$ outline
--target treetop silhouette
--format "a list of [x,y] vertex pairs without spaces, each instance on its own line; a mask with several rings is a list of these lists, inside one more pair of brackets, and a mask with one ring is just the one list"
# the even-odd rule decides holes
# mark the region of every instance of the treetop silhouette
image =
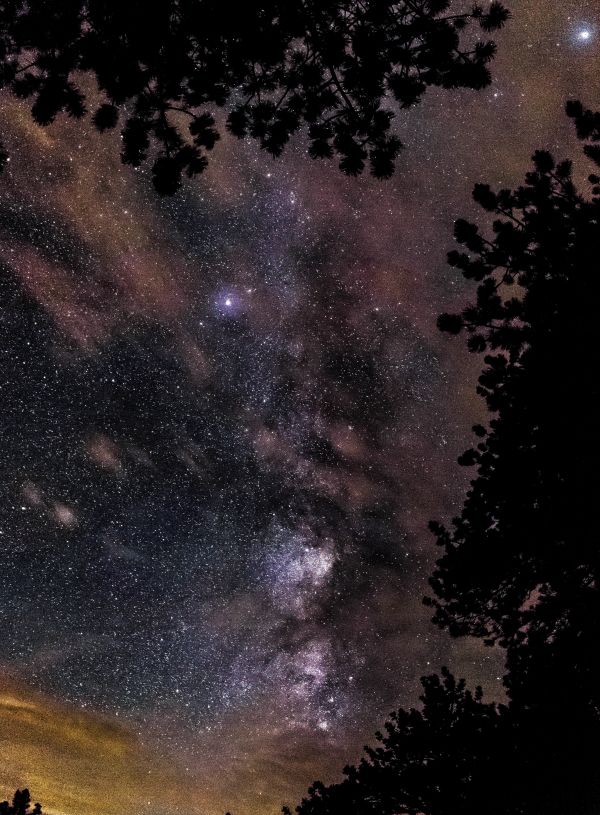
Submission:
[[440,316],[439,327],[451,333],[466,332],[470,351],[484,354],[485,367],[479,379],[478,392],[486,401],[492,417],[487,428],[475,426],[477,444],[458,460],[477,469],[460,516],[454,519],[450,530],[435,522],[431,525],[444,551],[430,582],[435,592],[436,621],[457,635],[469,634],[506,645],[524,639],[535,620],[546,619],[548,637],[554,636],[567,609],[591,590],[597,591],[600,561],[591,509],[598,450],[598,431],[592,408],[599,393],[596,377],[591,375],[599,361],[594,327],[597,320],[598,277],[595,271],[600,234],[598,201],[584,199],[573,187],[570,161],[557,164],[547,152],[538,151],[525,185],[514,191],[493,192],[487,185],[476,185],[474,199],[493,216],[493,236],[485,237],[476,226],[460,219],[455,225],[455,237],[467,250],[450,252],[449,263],[461,270],[465,278],[479,282],[476,299],[459,314]]
[[[480,815],[482,801],[486,801],[504,762],[497,734],[503,723],[501,707],[483,702],[481,689],[477,688],[474,693],[467,689],[464,680],[456,680],[447,669],[442,669],[442,676],[434,675],[422,678],[421,709],[400,710],[392,714],[385,725],[385,733],[376,733],[378,747],[365,749],[365,755],[357,765],[344,768],[344,781],[328,786],[316,781],[310,788],[307,796],[296,809],[299,815],[377,815]],[[498,813],[511,812],[500,790],[494,805],[484,811]],[[290,815],[290,810],[284,807],[284,815]]]
[[[566,109],[567,115],[571,117],[575,122],[578,137],[582,140],[587,142],[583,149],[586,156],[600,166],[600,112],[595,112],[589,109],[585,109],[580,101],[574,100],[567,101]],[[600,183],[600,179],[596,180],[596,175],[591,179],[597,188]],[[600,195],[600,187],[594,191],[594,195]]]
[[232,5],[212,0],[178,0],[153,4],[133,0],[119,3],[108,0],[46,0],[34,3],[15,0],[4,5],[0,18],[0,85],[21,98],[32,98],[32,116],[39,125],[49,125],[61,111],[79,119],[88,112],[79,72],[89,72],[98,80],[100,104],[94,99],[93,123],[101,132],[122,124],[122,161],[138,167],[151,158],[155,188],[162,194],[175,193],[183,175],[196,176],[207,167],[207,155],[220,136],[214,109],[227,107],[226,127],[236,136],[255,138],[266,151],[278,157],[294,132],[307,127],[310,155],[314,158],[338,157],[340,169],[352,175],[360,174],[368,163],[373,176],[390,177],[402,142],[392,130],[393,107],[407,108],[417,103],[429,86],[479,89],[491,82],[488,64],[496,50],[492,41],[475,37],[474,25],[486,34],[502,26],[509,13],[497,0],[464,12],[452,8],[451,0],[302,0],[293,4],[280,0]]
[[42,815],[41,803],[36,803],[31,810],[31,798],[28,788],[22,790],[17,789],[10,805],[7,800],[0,802],[0,815]]

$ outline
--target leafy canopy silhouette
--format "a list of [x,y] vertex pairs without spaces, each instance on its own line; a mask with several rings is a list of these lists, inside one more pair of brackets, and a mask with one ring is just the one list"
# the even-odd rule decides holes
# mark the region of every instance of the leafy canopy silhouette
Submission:
[[[385,733],[376,733],[379,746],[365,749],[365,756],[358,765],[344,768],[344,781],[328,786],[316,781],[309,789],[308,794],[295,810],[301,815],[418,815],[433,813],[437,815],[481,815],[481,802],[494,782],[502,756],[497,753],[498,741],[492,736],[502,725],[501,710],[494,705],[483,703],[481,689],[471,693],[463,680],[458,681],[444,668],[441,677],[434,675],[423,678],[422,709],[400,710],[392,714],[385,726]],[[498,796],[499,807],[485,812],[508,812]],[[291,815],[289,808],[283,808],[284,815]]]
[[0,85],[19,97],[33,99],[31,112],[38,125],[49,125],[61,111],[80,119],[88,112],[80,82],[80,72],[90,72],[97,80],[101,101],[92,114],[95,126],[103,132],[122,123],[123,162],[138,167],[151,156],[154,184],[159,193],[172,194],[180,187],[182,175],[196,176],[207,167],[207,155],[220,137],[214,109],[227,106],[226,126],[235,136],[255,138],[265,150],[278,157],[289,138],[304,125],[308,128],[309,154],[315,158],[338,157],[341,170],[352,175],[360,174],[367,163],[375,177],[390,177],[401,142],[391,129],[394,105],[406,109],[417,103],[429,86],[479,89],[491,82],[488,64],[496,50],[493,41],[476,39],[471,30],[475,24],[486,34],[502,26],[509,13],[497,0],[464,12],[451,9],[451,0],[304,0],[292,3],[282,0],[231,5],[213,0],[169,0],[161,3],[66,0],[14,1],[3,4],[0,14]]
[[31,799],[29,790],[26,788],[22,790],[17,789],[10,805],[7,800],[0,802],[0,815],[42,815],[42,808],[40,803],[36,803],[31,810]]
[[[569,161],[556,164],[549,153],[539,151],[533,157],[534,169],[519,190],[494,192],[486,185],[477,185],[474,199],[493,216],[493,237],[487,239],[476,226],[460,219],[455,225],[455,237],[467,250],[450,252],[449,262],[478,284],[476,300],[459,314],[440,316],[439,326],[450,333],[467,332],[470,351],[486,353],[477,391],[484,397],[492,417],[487,428],[475,426],[477,444],[459,459],[461,464],[477,469],[460,516],[453,520],[451,531],[436,522],[431,525],[444,552],[430,581],[435,593],[436,621],[454,634],[470,634],[507,646],[520,643],[543,619],[547,639],[555,636],[564,619],[580,602],[587,606],[590,593],[597,593],[600,562],[592,513],[599,435],[593,413],[598,387],[594,373],[599,361],[595,332],[599,288],[596,268],[600,231],[600,201],[594,192],[588,201],[575,190]],[[575,395],[583,388],[582,400]]]

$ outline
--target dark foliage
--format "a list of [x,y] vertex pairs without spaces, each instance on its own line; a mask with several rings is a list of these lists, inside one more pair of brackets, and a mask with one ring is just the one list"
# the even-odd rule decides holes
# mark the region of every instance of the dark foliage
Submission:
[[29,790],[26,788],[22,790],[17,789],[13,797],[11,805],[7,800],[0,802],[0,815],[42,815],[42,811],[41,804],[36,803],[31,810],[31,799]]
[[[481,800],[488,800],[500,766],[506,759],[498,749],[500,742],[498,735],[503,722],[502,709],[482,702],[480,688],[474,694],[466,689],[464,681],[458,681],[445,669],[441,677],[434,675],[423,679],[422,709],[400,710],[392,715],[385,726],[385,734],[375,734],[380,746],[365,749],[366,755],[359,764],[344,769],[345,778],[341,783],[328,786],[316,781],[296,811],[302,815],[419,815],[423,813],[434,815],[481,815]],[[496,803],[485,813],[507,813],[515,811],[507,807],[507,800],[499,789]],[[290,809],[284,808],[284,815],[290,815]]]
[[477,443],[460,458],[460,464],[477,468],[460,517],[454,519],[451,531],[432,523],[444,552],[431,581],[436,594],[436,620],[455,634],[471,634],[508,646],[522,641],[533,628],[543,626],[548,641],[582,603],[585,608],[598,588],[600,557],[592,514],[595,467],[599,450],[595,406],[599,394],[596,373],[600,359],[595,337],[596,309],[599,286],[596,270],[600,230],[599,202],[586,200],[574,189],[569,161],[556,165],[549,153],[537,152],[525,185],[517,190],[494,192],[484,184],[476,186],[474,199],[494,216],[492,238],[486,238],[475,225],[457,220],[454,235],[466,250],[450,252],[449,260],[466,278],[479,282],[476,300],[458,315],[442,315],[439,327],[454,334],[466,330],[470,351],[486,354],[477,392],[485,398],[492,417],[487,428],[475,427]]
[[[475,225],[458,220],[454,235],[466,250],[450,252],[449,262],[478,284],[476,300],[458,315],[442,315],[439,327],[454,334],[465,330],[470,351],[486,353],[478,391],[485,399],[491,415],[488,428],[474,427],[477,443],[458,461],[477,470],[461,513],[450,529],[431,524],[444,551],[433,576],[435,620],[455,635],[471,634],[506,647],[508,672],[505,681],[518,731],[518,748],[529,768],[531,802],[549,799],[544,812],[592,812],[600,799],[600,772],[597,761],[583,745],[600,737],[600,665],[596,644],[600,635],[600,557],[594,508],[600,443],[596,414],[600,352],[596,338],[597,306],[600,287],[597,271],[600,236],[600,203],[597,176],[590,176],[591,196],[587,199],[574,189],[569,161],[557,164],[547,152],[537,152],[525,185],[514,192],[477,185],[474,199],[493,216],[493,236],[487,239]],[[576,116],[579,136],[584,139],[598,139],[599,116],[570,104],[569,113]]]
[[237,136],[255,138],[271,155],[278,156],[294,132],[307,127],[310,155],[315,158],[338,157],[341,170],[355,176],[368,164],[375,177],[391,176],[401,143],[391,129],[394,105],[405,109],[417,103],[428,86],[482,88],[490,82],[488,64],[494,53],[494,42],[476,39],[470,29],[478,25],[485,34],[501,27],[509,13],[497,0],[462,13],[451,8],[451,0],[369,0],[304,0],[294,3],[276,0],[234,5],[208,0],[172,0],[160,3],[54,0],[31,3],[15,0],[3,5],[0,14],[0,86],[23,98],[32,98],[32,116],[41,125],[49,125],[61,111],[80,119],[88,111],[78,72],[90,72],[98,82],[101,97],[92,118],[99,131],[113,128],[122,120],[123,162],[138,167],[152,155],[154,182],[159,193],[172,194],[180,185],[182,175],[195,176],[206,168],[206,156],[219,138],[214,109],[227,106],[227,128]]
[[[567,103],[566,108],[567,115],[574,119],[576,126],[578,137],[587,142],[584,146],[584,153],[600,167],[600,112],[595,112],[584,108],[580,101],[571,100]],[[592,181],[595,186],[594,195],[600,195],[600,180],[593,176]]]

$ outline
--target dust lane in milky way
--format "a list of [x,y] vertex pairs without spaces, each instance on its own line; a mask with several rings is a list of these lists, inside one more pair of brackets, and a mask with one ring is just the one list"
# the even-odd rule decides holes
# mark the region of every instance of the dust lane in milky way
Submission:
[[[0,188],[2,449],[0,660],[5,674],[0,708],[10,761],[3,770],[4,787],[27,783],[52,811],[108,812],[102,789],[111,786],[111,807],[178,809],[178,783],[188,785],[191,810],[206,813],[275,811],[284,800],[291,804],[314,777],[330,778],[357,752],[393,705],[415,702],[419,676],[445,663],[499,693],[497,657],[465,642],[453,644],[431,627],[421,603],[434,553],[426,520],[447,515],[459,502],[467,476],[453,464],[481,410],[473,394],[475,369],[458,344],[436,334],[434,317],[462,300],[465,287],[443,261],[455,216],[472,213],[468,195],[474,182],[517,183],[535,146],[573,155],[575,142],[562,113],[564,98],[576,94],[592,105],[599,19],[591,3],[540,4],[523,2],[500,39],[493,86],[479,94],[433,94],[401,124],[407,146],[394,180],[345,179],[334,168],[309,162],[300,143],[272,163],[252,145],[224,140],[208,172],[174,200],[158,201],[145,174],[120,167],[115,142],[67,122],[40,131],[16,103],[3,100],[11,162]],[[76,782],[86,795],[75,803],[70,786]]]

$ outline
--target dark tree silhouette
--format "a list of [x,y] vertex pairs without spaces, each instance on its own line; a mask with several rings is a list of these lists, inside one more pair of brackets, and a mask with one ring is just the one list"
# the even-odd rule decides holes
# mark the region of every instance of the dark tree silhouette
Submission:
[[399,710],[391,716],[385,726],[385,734],[375,734],[380,746],[365,749],[366,754],[359,764],[344,769],[345,778],[341,783],[328,786],[316,781],[296,811],[301,815],[408,815],[447,815],[518,812],[497,782],[502,766],[508,767],[512,755],[499,748],[504,740],[501,735],[504,724],[504,708],[483,702],[480,688],[473,693],[466,689],[464,680],[458,681],[444,668],[441,677],[435,675],[423,678],[422,709]]
[[41,803],[36,803],[31,810],[31,798],[28,788],[22,790],[17,789],[12,800],[12,805],[7,800],[0,802],[0,815],[42,815]]
[[310,155],[316,158],[338,157],[342,171],[358,175],[368,162],[375,177],[390,176],[401,142],[391,129],[394,103],[404,109],[416,104],[429,86],[482,88],[490,82],[488,64],[496,48],[490,40],[479,40],[470,32],[474,24],[487,33],[502,26],[509,14],[497,0],[465,11],[451,8],[451,0],[300,0],[263,0],[259,3],[230,4],[208,0],[171,0],[159,3],[68,0],[11,1],[0,10],[0,85],[21,98],[33,98],[32,115],[40,125],[49,125],[61,111],[80,119],[87,112],[79,72],[91,72],[100,88],[100,104],[94,96],[94,122],[99,131],[113,128],[122,120],[123,162],[139,167],[152,154],[155,187],[165,195],[177,190],[183,173],[195,177],[207,164],[206,154],[219,138],[213,109],[227,106],[227,128],[237,136],[256,138],[266,151],[278,156],[293,133],[307,126]]
[[[600,167],[600,112],[595,112],[584,108],[580,101],[572,100],[567,103],[566,109],[567,115],[574,119],[576,125],[578,137],[588,143],[584,145],[584,153]],[[597,187],[599,181],[594,179],[593,182]],[[596,190],[595,195],[600,194],[600,190]]]
[[600,231],[600,202],[583,198],[573,187],[570,161],[557,165],[547,152],[534,154],[535,169],[517,191],[492,192],[488,186],[477,185],[474,199],[495,216],[492,239],[485,238],[473,224],[457,220],[454,233],[467,252],[450,252],[449,261],[469,279],[479,281],[476,301],[457,315],[441,315],[439,327],[454,334],[466,330],[470,351],[486,353],[478,388],[492,415],[488,428],[474,427],[479,443],[460,458],[460,464],[477,468],[460,517],[454,519],[451,531],[432,523],[444,553],[430,582],[436,593],[436,621],[455,634],[471,634],[507,646],[524,641],[534,630],[550,641],[580,607],[588,608],[599,587],[600,552],[593,513],[599,437],[595,415],[599,389],[595,372],[600,360],[596,332],[599,283],[596,271]]
[[[490,238],[464,219],[455,223],[455,237],[466,249],[449,253],[449,263],[478,284],[476,300],[460,313],[439,317],[439,328],[454,335],[465,331],[470,351],[486,354],[477,392],[485,399],[491,416],[487,427],[474,426],[477,443],[461,457],[460,464],[477,468],[461,512],[449,529],[436,522],[431,525],[444,552],[431,579],[436,622],[454,635],[471,635],[506,648],[506,706],[486,705],[447,673],[424,680],[423,711],[398,711],[387,725],[387,737],[356,767],[345,769],[346,780],[333,786],[314,785],[298,809],[299,815],[362,815],[508,813],[527,815],[593,815],[600,804],[600,768],[594,746],[600,741],[600,550],[594,509],[600,453],[598,422],[600,347],[596,336],[599,294],[600,201],[598,176],[590,175],[591,197],[584,197],[574,188],[570,161],[557,164],[548,153],[539,151],[522,188],[494,192],[486,185],[475,186],[474,198],[490,215]],[[569,107],[578,118],[578,135],[595,143],[599,115]]]
[[[596,758],[583,746],[600,738],[600,662],[596,653],[600,634],[600,557],[594,508],[600,443],[596,420],[600,353],[596,338],[599,286],[597,270],[600,241],[600,204],[597,175],[590,176],[591,196],[585,199],[573,186],[570,161],[557,164],[547,152],[534,154],[534,169],[519,190],[493,192],[485,184],[475,187],[475,200],[494,217],[492,238],[487,238],[472,224],[457,220],[454,234],[467,251],[450,253],[449,262],[479,284],[476,301],[457,315],[441,315],[439,326],[450,333],[467,332],[470,351],[486,353],[478,391],[485,399],[492,416],[488,427],[474,427],[479,442],[460,459],[461,464],[477,468],[462,511],[449,530],[438,524],[431,524],[444,551],[430,582],[435,592],[435,620],[455,635],[471,634],[507,648],[507,685],[522,761],[529,767],[529,812],[545,801],[545,812],[591,812],[600,800],[600,774]],[[578,135],[594,140],[600,116],[569,106],[569,112],[578,116]],[[585,155],[598,159],[586,144]]]

